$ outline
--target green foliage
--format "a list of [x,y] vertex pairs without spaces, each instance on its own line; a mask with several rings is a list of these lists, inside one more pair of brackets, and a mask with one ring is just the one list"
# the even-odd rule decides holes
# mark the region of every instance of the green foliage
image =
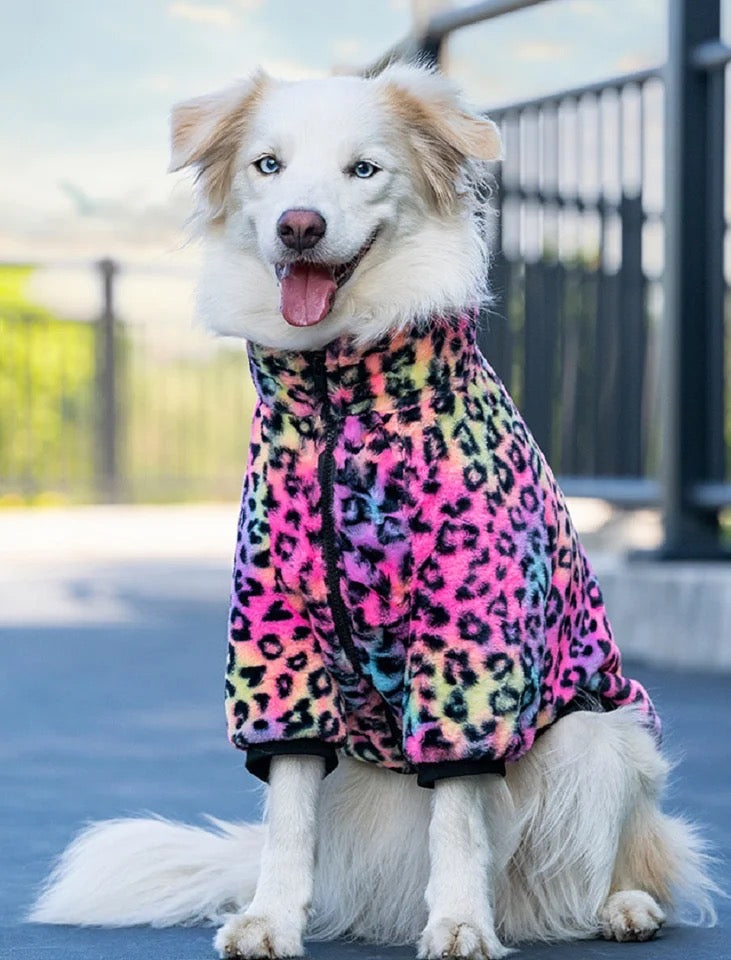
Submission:
[[32,500],[51,491],[62,493],[70,491],[81,497],[89,497],[93,476],[91,410],[94,373],[94,333],[92,325],[61,320],[29,299],[26,292],[33,267],[2,266],[0,270],[0,502],[13,502],[18,498]]
[[131,499],[150,501],[216,499],[235,499],[239,497],[244,470],[254,393],[242,344],[219,344],[203,356],[177,355],[162,356],[142,340],[128,340],[121,362],[120,378],[125,390],[121,407],[122,453],[128,495]]
[[[126,500],[166,502],[175,500],[236,499],[239,495],[247,446],[253,394],[242,345],[202,340],[203,352],[179,350],[165,338],[149,339],[154,329],[118,324],[117,347],[119,495]],[[97,442],[99,432],[96,374],[96,328],[93,323],[64,320],[32,301],[27,290],[34,267],[0,266],[0,504],[93,500],[96,496]]]

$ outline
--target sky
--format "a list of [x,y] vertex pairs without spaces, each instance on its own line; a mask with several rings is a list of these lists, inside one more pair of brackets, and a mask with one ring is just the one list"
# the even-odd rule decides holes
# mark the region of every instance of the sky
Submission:
[[[2,0],[0,151],[0,259],[89,258],[108,253],[137,260],[173,255],[180,250],[181,226],[189,210],[189,186],[185,176],[166,176],[169,108],[173,102],[224,86],[261,64],[276,75],[292,78],[328,73],[334,66],[357,67],[374,59],[408,32],[411,19],[410,0],[141,0],[27,0],[21,3]],[[448,67],[475,103],[485,107],[657,64],[665,58],[665,0],[557,0],[465,30],[450,42]]]

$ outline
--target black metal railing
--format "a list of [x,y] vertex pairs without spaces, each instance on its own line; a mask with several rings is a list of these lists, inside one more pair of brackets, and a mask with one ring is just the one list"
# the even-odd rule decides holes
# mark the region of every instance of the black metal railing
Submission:
[[[595,495],[604,479],[612,478],[615,497],[618,478],[651,476],[657,472],[657,402],[649,387],[657,353],[652,296],[658,278],[648,277],[643,267],[643,233],[648,223],[657,224],[660,214],[647,206],[642,187],[646,87],[657,83],[655,70],[514,105],[490,113],[504,130],[506,162],[499,178],[501,207],[491,285],[496,298],[484,334],[486,352],[514,392],[536,436],[557,472],[566,478],[594,478]],[[572,171],[562,171],[561,154],[577,155],[584,140],[591,139],[593,153]],[[649,99],[659,108],[656,88]],[[627,159],[628,142],[637,147]]]
[[[665,532],[663,557],[716,557],[724,555],[719,512],[731,504],[731,340],[726,329],[730,303],[723,249],[727,238],[725,152],[726,123],[725,82],[731,49],[721,42],[719,0],[669,0],[669,59],[665,66],[487,110],[503,127],[506,160],[496,174],[499,214],[492,277],[495,298],[485,316],[485,350],[515,396],[568,493],[600,497],[621,505],[662,504]],[[245,429],[233,434],[219,410],[240,409],[243,425],[247,400],[240,346],[210,355],[165,356],[113,299],[127,272],[104,260],[95,274],[104,294],[94,323],[65,321],[21,302],[0,311],[0,477],[4,489],[27,499],[59,489],[74,499],[144,499],[236,496],[245,446]],[[439,60],[446,39],[457,30],[551,0],[488,0],[444,12],[431,21],[422,37],[410,39],[388,54]]]
[[[663,504],[664,542],[660,555],[667,558],[726,557],[719,520],[721,508],[731,505],[729,339],[726,330],[728,291],[724,275],[725,211],[725,69],[731,55],[720,34],[720,0],[668,0],[669,52],[667,65],[485,111],[502,126],[506,161],[497,176],[499,217],[492,276],[494,299],[485,322],[484,345],[488,355],[509,386],[568,493],[595,496],[625,505]],[[458,30],[550,0],[490,0],[438,14],[409,52],[438,64],[448,37]],[[567,174],[571,151],[582,160]],[[645,149],[653,135],[658,140],[655,151]]]

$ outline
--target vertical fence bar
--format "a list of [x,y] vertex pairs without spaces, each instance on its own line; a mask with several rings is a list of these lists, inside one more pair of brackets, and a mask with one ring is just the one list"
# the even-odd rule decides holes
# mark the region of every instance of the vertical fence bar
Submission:
[[[496,224],[494,240],[494,250],[489,269],[489,286],[492,297],[487,315],[480,327],[478,337],[482,350],[501,379],[510,387],[512,367],[512,350],[509,308],[510,266],[505,255],[503,242],[505,209],[501,207],[496,217]],[[495,176],[494,189],[496,197],[502,198],[502,172],[498,170]]]
[[22,315],[21,320],[23,347],[19,353],[24,359],[23,372],[24,440],[21,467],[20,485],[23,495],[28,498],[36,494],[39,481],[36,471],[36,462],[33,423],[34,418],[33,401],[34,400],[32,347],[33,339],[33,317],[27,312]]
[[618,473],[625,476],[641,476],[643,472],[642,439],[642,414],[646,342],[645,297],[642,261],[642,243],[643,215],[641,195],[628,197],[625,193],[620,201],[622,257],[620,272],[620,338],[621,361],[619,369],[618,397],[620,406],[616,428],[620,434]]
[[598,279],[597,312],[595,339],[596,399],[594,429],[597,440],[596,459],[596,474],[600,476],[621,475],[623,471],[619,468],[621,433],[617,428],[617,398],[619,394],[619,357],[621,342],[619,331],[621,281],[619,273],[609,273],[604,266],[600,266]]
[[527,423],[541,448],[547,452],[551,450],[553,386],[552,380],[553,354],[551,348],[555,335],[553,314],[547,309],[549,294],[554,292],[548,290],[546,265],[539,260],[526,262],[525,269],[524,379],[525,386],[522,403],[522,411]]
[[710,235],[708,216],[716,205],[723,210],[723,194],[717,195],[718,184],[709,180],[714,142],[707,136],[713,124],[723,125],[723,115],[711,116],[708,74],[692,67],[691,52],[702,42],[720,38],[720,0],[669,0],[669,36],[666,82],[665,168],[666,228],[664,345],[663,358],[663,506],[664,542],[660,554],[669,559],[713,557],[721,554],[719,518],[717,509],[703,509],[692,502],[692,487],[710,478],[717,433],[722,428],[709,397],[708,383],[723,375],[715,367],[723,362],[723,355],[711,356],[714,332],[724,320],[709,292],[710,268],[718,269],[719,255],[710,249],[718,240]]
[[114,308],[114,281],[119,267],[112,259],[102,259],[97,264],[102,284],[102,311],[96,324],[96,418],[97,440],[96,481],[98,498],[105,502],[113,502],[119,498],[118,426],[116,334],[116,326]]
[[725,399],[724,380],[725,298],[724,253],[726,228],[725,193],[725,136],[726,132],[725,81],[725,67],[720,67],[707,74],[708,92],[707,137],[709,156],[707,180],[709,194],[706,221],[707,234],[706,238],[708,263],[707,286],[708,308],[711,321],[709,328],[707,398],[709,416],[717,428],[713,431],[708,452],[707,475],[710,480],[724,481],[725,474],[726,451],[723,426],[725,415]]
[[596,475],[596,451],[598,440],[593,428],[598,371],[594,362],[595,356],[593,346],[595,340],[598,311],[598,272],[588,263],[584,263],[580,270],[580,293],[577,334],[579,343],[575,400],[575,428],[577,432],[576,455],[576,472],[580,475]]

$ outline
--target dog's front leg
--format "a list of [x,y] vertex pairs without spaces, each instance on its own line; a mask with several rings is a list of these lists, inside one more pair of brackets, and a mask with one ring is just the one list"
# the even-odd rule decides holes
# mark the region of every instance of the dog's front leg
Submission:
[[470,960],[496,960],[511,952],[501,944],[495,932],[492,902],[492,878],[493,862],[489,829],[488,805],[496,799],[494,795],[501,785],[498,777],[488,774],[483,776],[446,779],[436,783],[429,834],[430,874],[426,892],[428,920],[420,940],[418,955],[421,960],[440,960],[445,957],[466,958]]
[[312,893],[315,852],[316,812],[320,784],[324,770],[324,762],[320,757],[298,756],[273,757],[271,763],[266,842],[263,849],[260,872],[253,900],[245,911],[230,918],[215,936],[214,945],[223,958],[271,958],[298,957],[303,953],[303,939]]

